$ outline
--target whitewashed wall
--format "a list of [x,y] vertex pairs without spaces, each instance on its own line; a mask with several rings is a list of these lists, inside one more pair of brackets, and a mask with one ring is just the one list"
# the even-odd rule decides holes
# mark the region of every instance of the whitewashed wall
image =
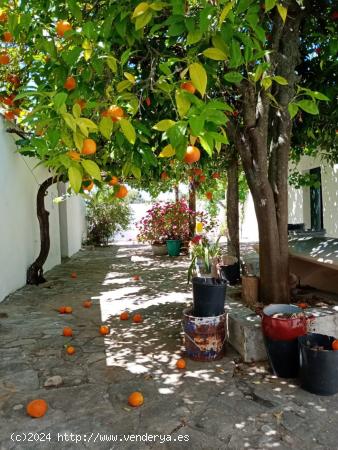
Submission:
[[[30,158],[25,158],[17,153],[13,135],[9,135],[5,130],[8,124],[0,119],[0,178],[1,182],[0,203],[0,302],[10,293],[26,284],[26,271],[28,267],[36,258],[40,249],[39,226],[36,214],[36,196],[39,184],[49,177],[47,170],[43,167],[33,168],[38,162]],[[82,226],[84,213],[81,199],[72,199],[72,203],[69,207],[68,214],[74,217],[74,221],[68,221],[69,225],[68,230],[60,229],[59,206],[52,201],[59,195],[56,184],[48,190],[48,195],[45,199],[46,208],[49,212],[51,244],[50,252],[44,268],[45,272],[61,262],[61,236],[69,235],[68,253],[64,256],[68,256],[80,249],[83,232]],[[82,218],[77,217],[81,212]]]
[[[317,158],[304,156],[301,160],[297,167],[298,171],[303,173],[308,172],[311,168],[321,167],[322,188],[323,210],[323,220],[327,235],[334,237],[338,237],[338,165],[330,166],[324,163]],[[305,223],[306,228],[311,228],[310,203],[310,188],[296,189],[290,185],[289,190],[289,223]]]

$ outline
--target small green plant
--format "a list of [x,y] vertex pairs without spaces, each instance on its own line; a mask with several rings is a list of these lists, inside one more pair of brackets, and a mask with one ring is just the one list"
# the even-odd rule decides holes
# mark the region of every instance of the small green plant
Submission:
[[87,202],[87,212],[88,234],[88,243],[98,246],[104,245],[108,245],[109,241],[117,232],[126,230],[131,220],[132,216],[129,203],[115,198],[113,193],[107,189],[94,194]]
[[205,273],[210,273],[213,258],[217,257],[221,255],[221,249],[219,245],[220,236],[215,243],[210,243],[206,237],[197,235],[192,238],[190,243],[191,255],[191,261],[190,265],[188,269],[188,283],[189,283],[196,268],[196,263],[199,259],[203,265]]

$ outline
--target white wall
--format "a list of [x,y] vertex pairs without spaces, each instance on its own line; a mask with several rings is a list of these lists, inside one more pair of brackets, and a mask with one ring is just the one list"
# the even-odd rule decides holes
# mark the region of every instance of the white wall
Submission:
[[[36,196],[40,183],[50,176],[44,167],[33,168],[38,162],[30,158],[25,158],[16,153],[16,149],[14,136],[4,132],[8,124],[0,119],[0,178],[1,182],[0,211],[0,302],[10,293],[26,284],[26,270],[38,255],[40,248],[39,226],[36,214]],[[49,212],[51,246],[49,255],[44,267],[44,272],[61,262],[59,206],[52,201],[58,194],[57,186],[53,185],[48,191],[45,201],[46,208]],[[81,247],[82,228],[80,232],[75,219],[72,229],[72,241],[69,247],[73,253]],[[79,212],[79,208],[70,208],[71,213],[74,218]],[[77,205],[81,201],[76,199]]]
[[[302,173],[308,172],[311,168],[321,167],[322,188],[323,210],[323,225],[326,230],[327,235],[338,238],[338,165],[331,167],[317,158],[304,156],[298,165],[297,170]],[[296,189],[290,185],[289,190],[289,223],[304,223],[307,228],[311,228],[310,205],[310,188],[304,188]]]

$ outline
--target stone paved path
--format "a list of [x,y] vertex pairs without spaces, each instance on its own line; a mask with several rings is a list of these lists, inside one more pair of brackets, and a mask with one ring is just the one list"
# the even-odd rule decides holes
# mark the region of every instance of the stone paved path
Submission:
[[[225,358],[215,363],[200,363],[188,361],[186,371],[175,369],[175,361],[183,352],[180,320],[183,309],[192,296],[186,284],[187,259],[153,258],[146,246],[124,246],[82,251],[69,261],[47,273],[49,282],[39,287],[26,287],[16,292],[0,305],[0,449],[164,449],[263,449],[338,450],[338,396],[318,397],[301,390],[294,380],[278,380],[270,375],[265,364],[247,365],[241,363],[236,353],[229,348]],[[30,419],[25,412],[25,405],[33,398],[44,398],[50,406],[46,416],[40,419]],[[117,314],[126,308],[142,313],[145,321],[139,325],[120,321]],[[143,392],[146,401],[142,407],[133,409],[127,405],[128,394],[137,389]],[[111,333],[107,338],[98,335],[98,328],[103,322],[111,325]],[[46,380],[56,376],[63,378],[60,387],[45,387]],[[74,310],[73,315],[61,315],[55,310],[62,305],[71,305]],[[75,334],[72,339],[61,336],[62,328],[68,325],[73,328]],[[64,344],[73,344],[78,349],[74,356],[65,355]],[[160,435],[163,442],[145,442],[146,435]],[[82,301],[89,298],[95,303],[91,309],[82,308]],[[119,442],[105,442],[106,435],[119,434]],[[131,280],[134,274],[142,276],[140,281]],[[78,279],[71,279],[70,274],[76,270]],[[35,442],[45,437],[51,441]],[[131,440],[123,441],[123,434]]]

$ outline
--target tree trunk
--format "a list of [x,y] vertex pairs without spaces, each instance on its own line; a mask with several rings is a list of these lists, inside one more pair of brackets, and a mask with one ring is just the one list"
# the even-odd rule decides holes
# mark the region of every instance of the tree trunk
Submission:
[[41,243],[40,252],[36,260],[30,266],[27,271],[27,284],[34,284],[38,285],[46,281],[43,275],[43,266],[48,256],[50,248],[49,219],[49,212],[45,208],[45,204],[44,200],[47,193],[47,189],[58,180],[54,177],[50,177],[41,184],[38,191],[37,196],[37,214],[39,222],[40,232],[40,241]]
[[174,188],[175,200],[176,202],[179,201],[179,189],[178,185],[175,185]]
[[189,209],[193,212],[190,215],[189,225],[190,237],[191,238],[193,237],[195,233],[196,223],[196,218],[194,213],[196,212],[196,189],[195,184],[193,180],[192,179],[189,183]]
[[239,196],[238,173],[238,155],[235,151],[229,166],[227,170],[227,201],[226,214],[227,218],[228,242],[228,251],[232,256],[236,256],[239,261],[240,255],[239,230]]

